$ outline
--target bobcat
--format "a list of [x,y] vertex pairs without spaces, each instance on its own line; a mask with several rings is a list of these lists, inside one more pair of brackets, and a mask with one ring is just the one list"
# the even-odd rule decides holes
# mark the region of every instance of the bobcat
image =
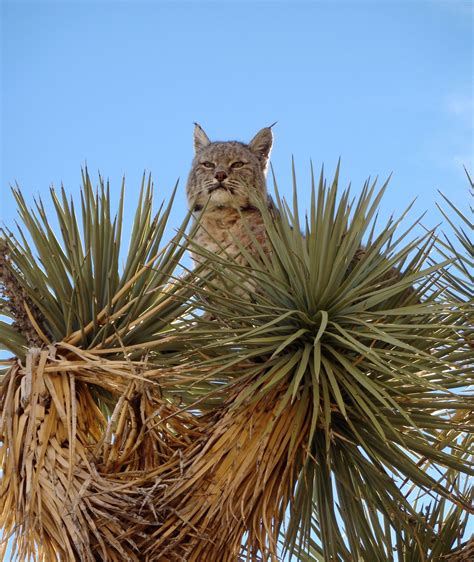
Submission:
[[[217,253],[224,249],[227,254],[234,257],[238,263],[245,263],[236,240],[248,248],[251,244],[250,230],[260,244],[265,245],[265,228],[260,212],[252,203],[256,197],[269,202],[266,185],[266,173],[273,140],[271,127],[265,127],[258,132],[248,145],[237,141],[211,142],[200,125],[195,124],[194,137],[195,155],[187,183],[186,189],[189,206],[200,225],[194,240],[208,250]],[[193,254],[193,259],[198,262],[197,256]]]
[[[211,142],[200,125],[195,123],[194,140],[195,155],[187,183],[186,191],[189,206],[199,224],[194,241],[212,253],[219,253],[223,250],[243,266],[247,262],[241,252],[241,246],[251,249],[253,236],[265,250],[267,250],[265,226],[260,212],[252,203],[256,197],[262,199],[273,212],[273,202],[267,193],[266,174],[273,138],[271,126],[261,129],[253,138],[248,145],[237,141]],[[402,276],[398,268],[390,268],[378,281],[385,286],[391,281],[398,281]],[[364,246],[360,246],[349,267],[348,272],[363,258],[366,250]],[[413,287],[408,287],[401,295],[404,301],[415,293]],[[244,291],[251,292],[256,288],[249,285]],[[197,265],[200,261],[198,255],[192,254]],[[418,301],[416,297],[411,299],[413,303]]]

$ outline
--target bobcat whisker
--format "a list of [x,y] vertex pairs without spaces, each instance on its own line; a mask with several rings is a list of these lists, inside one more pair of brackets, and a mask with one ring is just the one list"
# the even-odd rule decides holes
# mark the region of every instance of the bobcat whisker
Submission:
[[235,190],[229,185],[221,183],[217,183],[219,184],[212,185],[208,190],[209,195],[210,194],[215,191],[219,189],[223,189],[228,191],[232,194],[236,193],[235,192]]

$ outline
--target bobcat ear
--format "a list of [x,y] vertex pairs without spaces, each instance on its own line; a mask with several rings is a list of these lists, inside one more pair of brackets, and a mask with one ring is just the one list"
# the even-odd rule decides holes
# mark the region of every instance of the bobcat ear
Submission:
[[195,124],[194,133],[194,148],[196,153],[198,152],[210,144],[211,142],[202,128],[198,123],[193,123]]
[[257,155],[262,164],[263,169],[265,169],[267,165],[268,160],[272,146],[273,140],[273,135],[270,127],[265,127],[259,131],[249,143],[249,149]]

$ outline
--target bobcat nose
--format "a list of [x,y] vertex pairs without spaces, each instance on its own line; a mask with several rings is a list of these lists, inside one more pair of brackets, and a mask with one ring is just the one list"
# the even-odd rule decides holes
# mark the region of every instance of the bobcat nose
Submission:
[[215,175],[215,179],[220,182],[221,182],[227,178],[228,177],[226,172],[224,171],[216,171]]

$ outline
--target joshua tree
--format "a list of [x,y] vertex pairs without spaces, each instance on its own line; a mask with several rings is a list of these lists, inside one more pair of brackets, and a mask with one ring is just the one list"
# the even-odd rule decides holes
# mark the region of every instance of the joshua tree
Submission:
[[[31,210],[17,187],[14,191],[22,224],[17,234],[5,229],[0,240],[1,313],[0,344],[15,356],[5,362],[0,397],[0,523],[6,537],[12,534],[18,560],[73,561],[205,561],[266,560],[404,562],[472,559],[472,542],[461,543],[473,497],[467,478],[474,473],[472,458],[472,398],[465,392],[473,380],[473,248],[469,218],[445,198],[441,209],[448,223],[448,234],[421,231],[419,221],[402,229],[402,218],[378,225],[375,218],[386,186],[366,183],[357,197],[338,189],[338,171],[329,185],[322,176],[311,184],[311,205],[303,221],[299,214],[295,182],[292,206],[276,196],[275,210],[260,206],[267,230],[267,247],[242,248],[248,267],[223,253],[213,255],[195,244],[186,219],[169,242],[162,242],[173,199],[153,215],[151,180],[143,180],[128,249],[122,251],[123,187],[116,214],[111,210],[109,187],[101,179],[95,192],[86,170],[79,214],[64,192],[50,191],[59,226],[54,230],[41,200]],[[182,258],[187,249],[200,256],[201,266],[187,271]],[[251,296],[235,289],[243,284],[252,288]]]

